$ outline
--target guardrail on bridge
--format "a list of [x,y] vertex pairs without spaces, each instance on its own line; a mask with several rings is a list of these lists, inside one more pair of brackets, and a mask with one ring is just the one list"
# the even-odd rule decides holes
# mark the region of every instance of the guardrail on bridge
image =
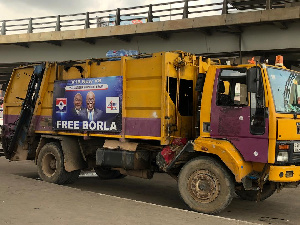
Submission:
[[124,8],[118,8],[114,10],[95,11],[91,12],[63,15],[28,18],[1,21],[1,35],[44,32],[51,31],[57,31],[77,29],[84,29],[96,27],[125,25],[128,24],[152,22],[158,21],[198,17],[208,15],[218,15],[238,12],[242,10],[273,9],[272,8],[284,7],[288,4],[291,4],[298,0],[280,0],[226,0],[214,3],[202,4],[200,0],[177,0],[177,1],[139,6]]

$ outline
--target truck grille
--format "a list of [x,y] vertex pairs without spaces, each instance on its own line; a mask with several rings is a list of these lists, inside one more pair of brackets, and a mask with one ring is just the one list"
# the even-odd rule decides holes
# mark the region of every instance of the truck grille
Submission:
[[294,154],[292,157],[292,161],[295,162],[296,162],[300,163],[300,154]]

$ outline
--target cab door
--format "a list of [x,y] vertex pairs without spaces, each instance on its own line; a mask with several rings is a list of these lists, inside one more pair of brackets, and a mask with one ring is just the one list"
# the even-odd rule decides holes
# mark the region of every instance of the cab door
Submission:
[[[220,69],[217,74],[214,85],[214,90],[212,98],[211,119],[211,138],[226,139],[232,143],[239,151],[243,157],[245,161],[268,163],[268,118],[266,118],[266,111],[264,105],[264,96],[262,79],[260,77],[260,82],[257,82],[258,87],[255,93],[248,92],[247,83],[247,68],[228,68],[224,69]],[[260,70],[257,70],[258,76],[261,77]]]

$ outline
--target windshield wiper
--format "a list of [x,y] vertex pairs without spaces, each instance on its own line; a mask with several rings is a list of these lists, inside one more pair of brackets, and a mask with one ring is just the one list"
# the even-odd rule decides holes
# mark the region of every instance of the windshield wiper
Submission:
[[293,112],[293,118],[296,119],[297,119],[297,115],[298,115],[300,114],[295,111],[291,111],[292,114]]

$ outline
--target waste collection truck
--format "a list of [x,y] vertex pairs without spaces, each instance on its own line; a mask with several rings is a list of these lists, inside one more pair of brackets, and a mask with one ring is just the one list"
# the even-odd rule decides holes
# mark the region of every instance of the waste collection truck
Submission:
[[121,178],[127,175],[150,179],[157,172],[165,172],[177,180],[179,192],[184,202],[193,210],[211,214],[218,213],[229,205],[235,193],[243,199],[254,201],[261,201],[271,196],[275,191],[287,187],[298,187],[300,180],[300,72],[291,71],[280,65],[274,66],[258,63],[242,65],[219,65],[215,61],[181,51],[132,56],[115,59],[107,58],[60,62],[47,62],[14,69],[4,99],[4,122],[2,134],[3,149],[8,160],[35,160],[38,172],[42,180],[53,183],[62,184],[74,182],[79,176],[81,170],[94,170],[101,179]]

